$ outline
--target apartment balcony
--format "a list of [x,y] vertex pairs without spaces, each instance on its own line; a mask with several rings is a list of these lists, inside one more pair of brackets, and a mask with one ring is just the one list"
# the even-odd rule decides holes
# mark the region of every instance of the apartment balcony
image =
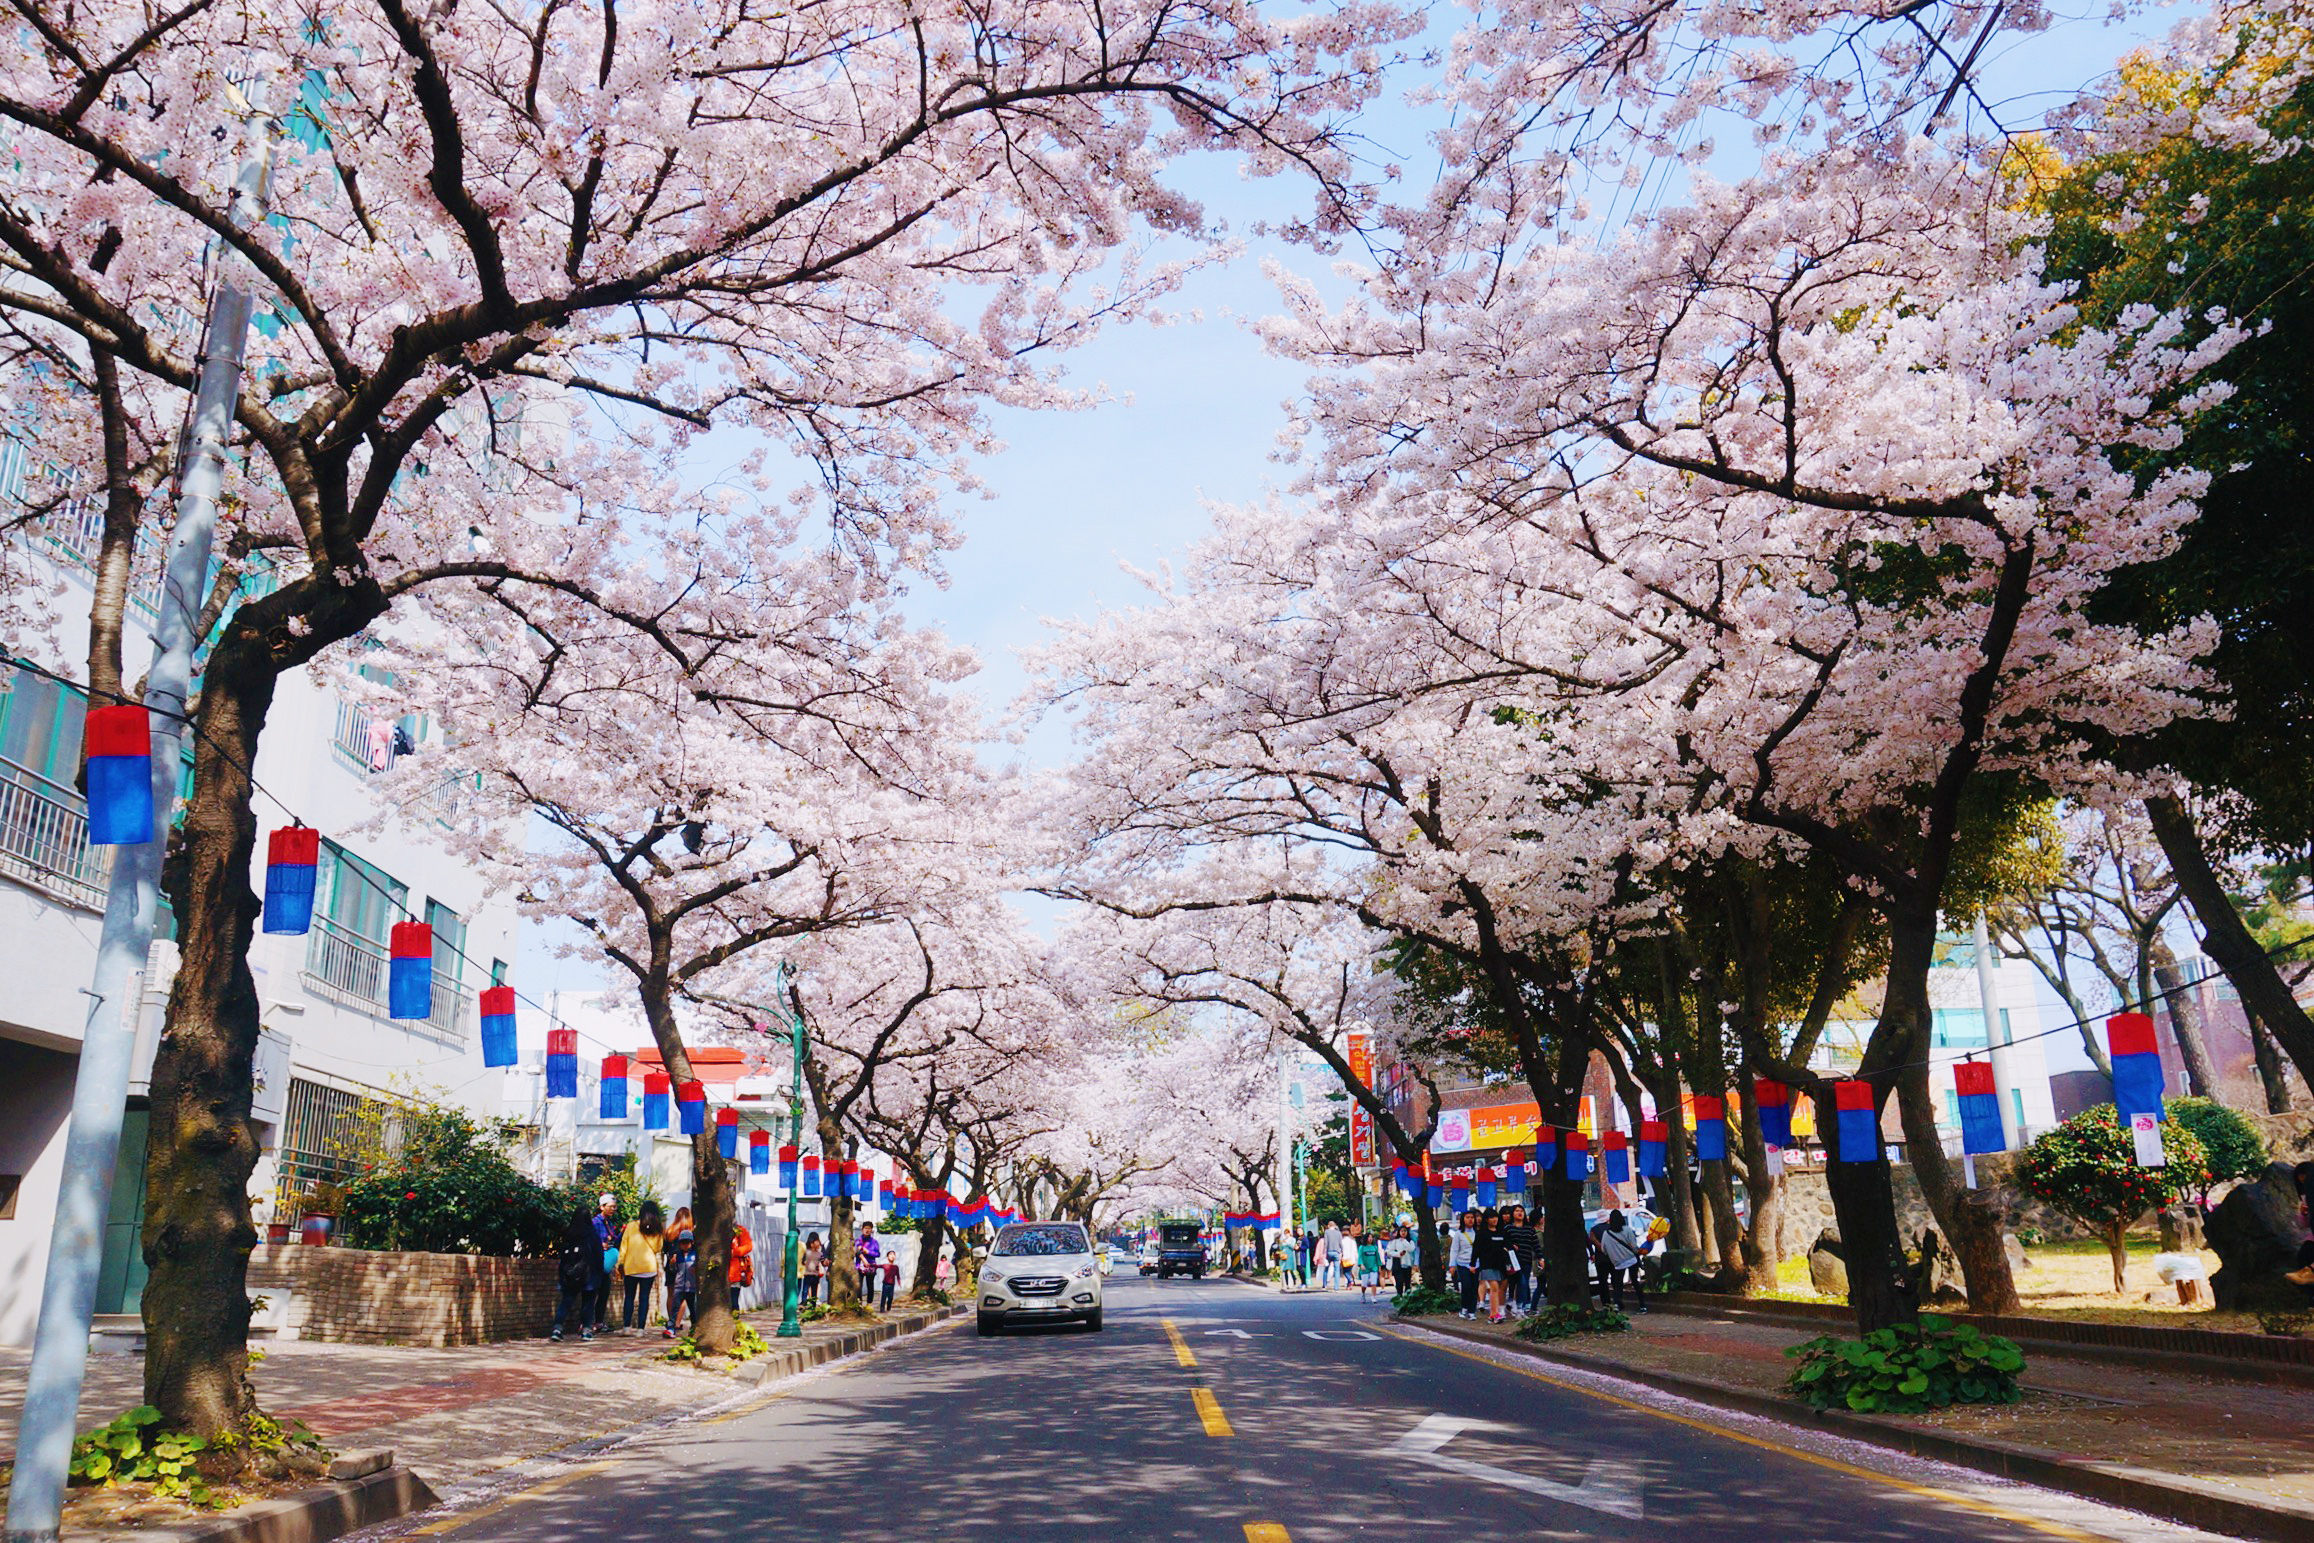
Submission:
[[4,760],[0,760],[0,871],[86,911],[103,910],[110,856],[89,846],[84,802],[77,793]]
[[[323,917],[315,917],[309,939],[304,976],[307,987],[328,999],[370,1014],[384,1017],[388,1007],[389,957],[384,946],[356,934]],[[463,1043],[469,1036],[473,1006],[460,984],[438,978],[433,989],[428,1027],[435,1036],[454,1043]]]

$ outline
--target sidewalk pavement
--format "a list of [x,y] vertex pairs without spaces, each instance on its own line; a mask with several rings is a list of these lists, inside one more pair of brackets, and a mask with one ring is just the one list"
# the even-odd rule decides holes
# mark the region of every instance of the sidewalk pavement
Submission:
[[[532,1339],[441,1349],[292,1341],[263,1345],[264,1359],[252,1372],[262,1407],[277,1420],[300,1419],[333,1448],[343,1451],[390,1448],[398,1464],[416,1471],[444,1495],[512,1465],[635,1426],[674,1417],[748,1392],[750,1366],[735,1375],[663,1360],[672,1343],[653,1329],[643,1336],[604,1335],[592,1341]],[[141,1353],[91,1355],[78,1422],[86,1430],[143,1401]],[[773,1376],[862,1347],[861,1324],[806,1324],[803,1342],[774,1340]],[[0,1456],[13,1451],[30,1353],[0,1349]],[[757,1314],[746,1319],[769,1339],[778,1315]],[[897,1306],[885,1324],[941,1310]]]
[[[1959,1406],[1918,1416],[1841,1416],[1841,1422],[1886,1427],[1895,1445],[1906,1432],[1975,1444],[1990,1458],[2007,1454],[2012,1475],[2072,1487],[2112,1500],[2114,1479],[2176,1489],[2180,1508],[2198,1494],[2220,1505],[2251,1505],[2267,1513],[2255,1535],[2314,1537],[2314,1398],[2303,1386],[2262,1384],[2130,1364],[2028,1352],[2024,1401],[2015,1406]],[[1534,1347],[1547,1358],[1637,1378],[1691,1396],[1759,1412],[1761,1400],[1782,1400],[1797,1423],[1818,1423],[1806,1406],[1782,1391],[1793,1364],[1783,1351],[1828,1329],[1658,1311],[1633,1317],[1629,1334],[1579,1337]],[[1460,1335],[1508,1339],[1510,1328],[1448,1317],[1412,1320]],[[2068,1474],[2083,1478],[2081,1487],[2061,1483]]]

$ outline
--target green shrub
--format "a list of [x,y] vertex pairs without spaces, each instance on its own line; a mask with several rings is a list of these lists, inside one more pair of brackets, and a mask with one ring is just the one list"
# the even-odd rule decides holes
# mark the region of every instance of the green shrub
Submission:
[[156,1429],[164,1416],[156,1407],[142,1405],[118,1416],[107,1425],[78,1437],[73,1444],[69,1475],[70,1483],[108,1487],[125,1483],[150,1483],[156,1495],[209,1504],[212,1498],[205,1481],[194,1466],[197,1458],[209,1445],[199,1436]]
[[1409,1291],[1394,1297],[1391,1304],[1393,1311],[1400,1316],[1409,1317],[1443,1314],[1459,1311],[1461,1298],[1455,1293],[1418,1285]]
[[1787,1384],[1790,1390],[1818,1409],[1840,1406],[1860,1412],[1911,1413],[1958,1404],[2014,1404],[2022,1398],[2018,1378],[2025,1360],[2015,1342],[1931,1315],[1921,1316],[1918,1333],[1891,1328],[1873,1331],[1857,1341],[1823,1336],[1788,1349],[1785,1354],[1800,1361]]
[[2257,1127],[2232,1107],[2203,1097],[2184,1097],[2165,1100],[2168,1117],[2194,1134],[2203,1149],[2207,1171],[2196,1196],[2206,1207],[2210,1188],[2227,1180],[2253,1178],[2262,1172],[2268,1161],[2266,1142]]
[[1630,1320],[1622,1311],[1611,1308],[1595,1308],[1571,1303],[1545,1307],[1520,1319],[1512,1331],[1518,1338],[1535,1342],[1550,1341],[1585,1334],[1626,1332],[1630,1327]]
[[554,1253],[573,1210],[592,1210],[591,1195],[572,1187],[550,1189],[515,1170],[503,1147],[503,1134],[488,1134],[464,1111],[434,1106],[413,1106],[402,1113],[400,1152],[347,1183],[338,1239],[355,1248],[461,1254],[501,1255]]
[[736,1324],[734,1339],[734,1354],[741,1359],[750,1359],[768,1353],[771,1347],[751,1324],[741,1321]]
[[2172,1116],[2159,1126],[2166,1164],[2152,1169],[2136,1165],[2132,1135],[2118,1124],[2113,1104],[2098,1105],[2032,1140],[2018,1169],[2027,1192],[2087,1225],[2104,1240],[2111,1259],[2115,1294],[2124,1290],[2126,1229],[2147,1211],[2170,1204],[2204,1180],[2206,1168],[2202,1146],[2193,1133]]

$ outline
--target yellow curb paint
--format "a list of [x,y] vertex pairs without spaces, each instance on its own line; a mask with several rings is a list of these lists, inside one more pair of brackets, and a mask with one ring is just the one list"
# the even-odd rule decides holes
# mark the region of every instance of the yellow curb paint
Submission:
[[552,1491],[609,1470],[616,1463],[602,1462],[577,1468],[486,1505],[411,1530],[413,1535],[440,1535],[455,1531],[473,1522],[495,1515],[518,1502],[539,1498]]
[[1211,1391],[1203,1387],[1192,1388],[1193,1399],[1206,1434],[1213,1437],[1228,1437],[1234,1434],[1228,1421]]
[[1272,1522],[1253,1522],[1244,1524],[1246,1543],[1291,1543],[1288,1532],[1282,1525]]
[[1508,1365],[1465,1350],[1384,1328],[1390,1337],[1468,1359],[1567,1391],[1863,1480],[1869,1481],[2077,1543],[2110,1543],[2101,1536],[1947,1490],[1912,1483],[1884,1473],[1744,1433],[1708,1421],[1685,1416],[1525,1368]]
[[1198,1364],[1193,1353],[1173,1320],[1163,1319],[1160,1323],[1172,1345],[1178,1364],[1187,1368],[1195,1368]]

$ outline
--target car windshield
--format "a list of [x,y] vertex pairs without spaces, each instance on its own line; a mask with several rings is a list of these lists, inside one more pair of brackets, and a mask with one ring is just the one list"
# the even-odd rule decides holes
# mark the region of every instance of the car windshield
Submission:
[[992,1256],[1009,1257],[1083,1254],[1090,1251],[1085,1232],[1081,1227],[1069,1223],[1007,1227],[999,1232],[991,1249]]

